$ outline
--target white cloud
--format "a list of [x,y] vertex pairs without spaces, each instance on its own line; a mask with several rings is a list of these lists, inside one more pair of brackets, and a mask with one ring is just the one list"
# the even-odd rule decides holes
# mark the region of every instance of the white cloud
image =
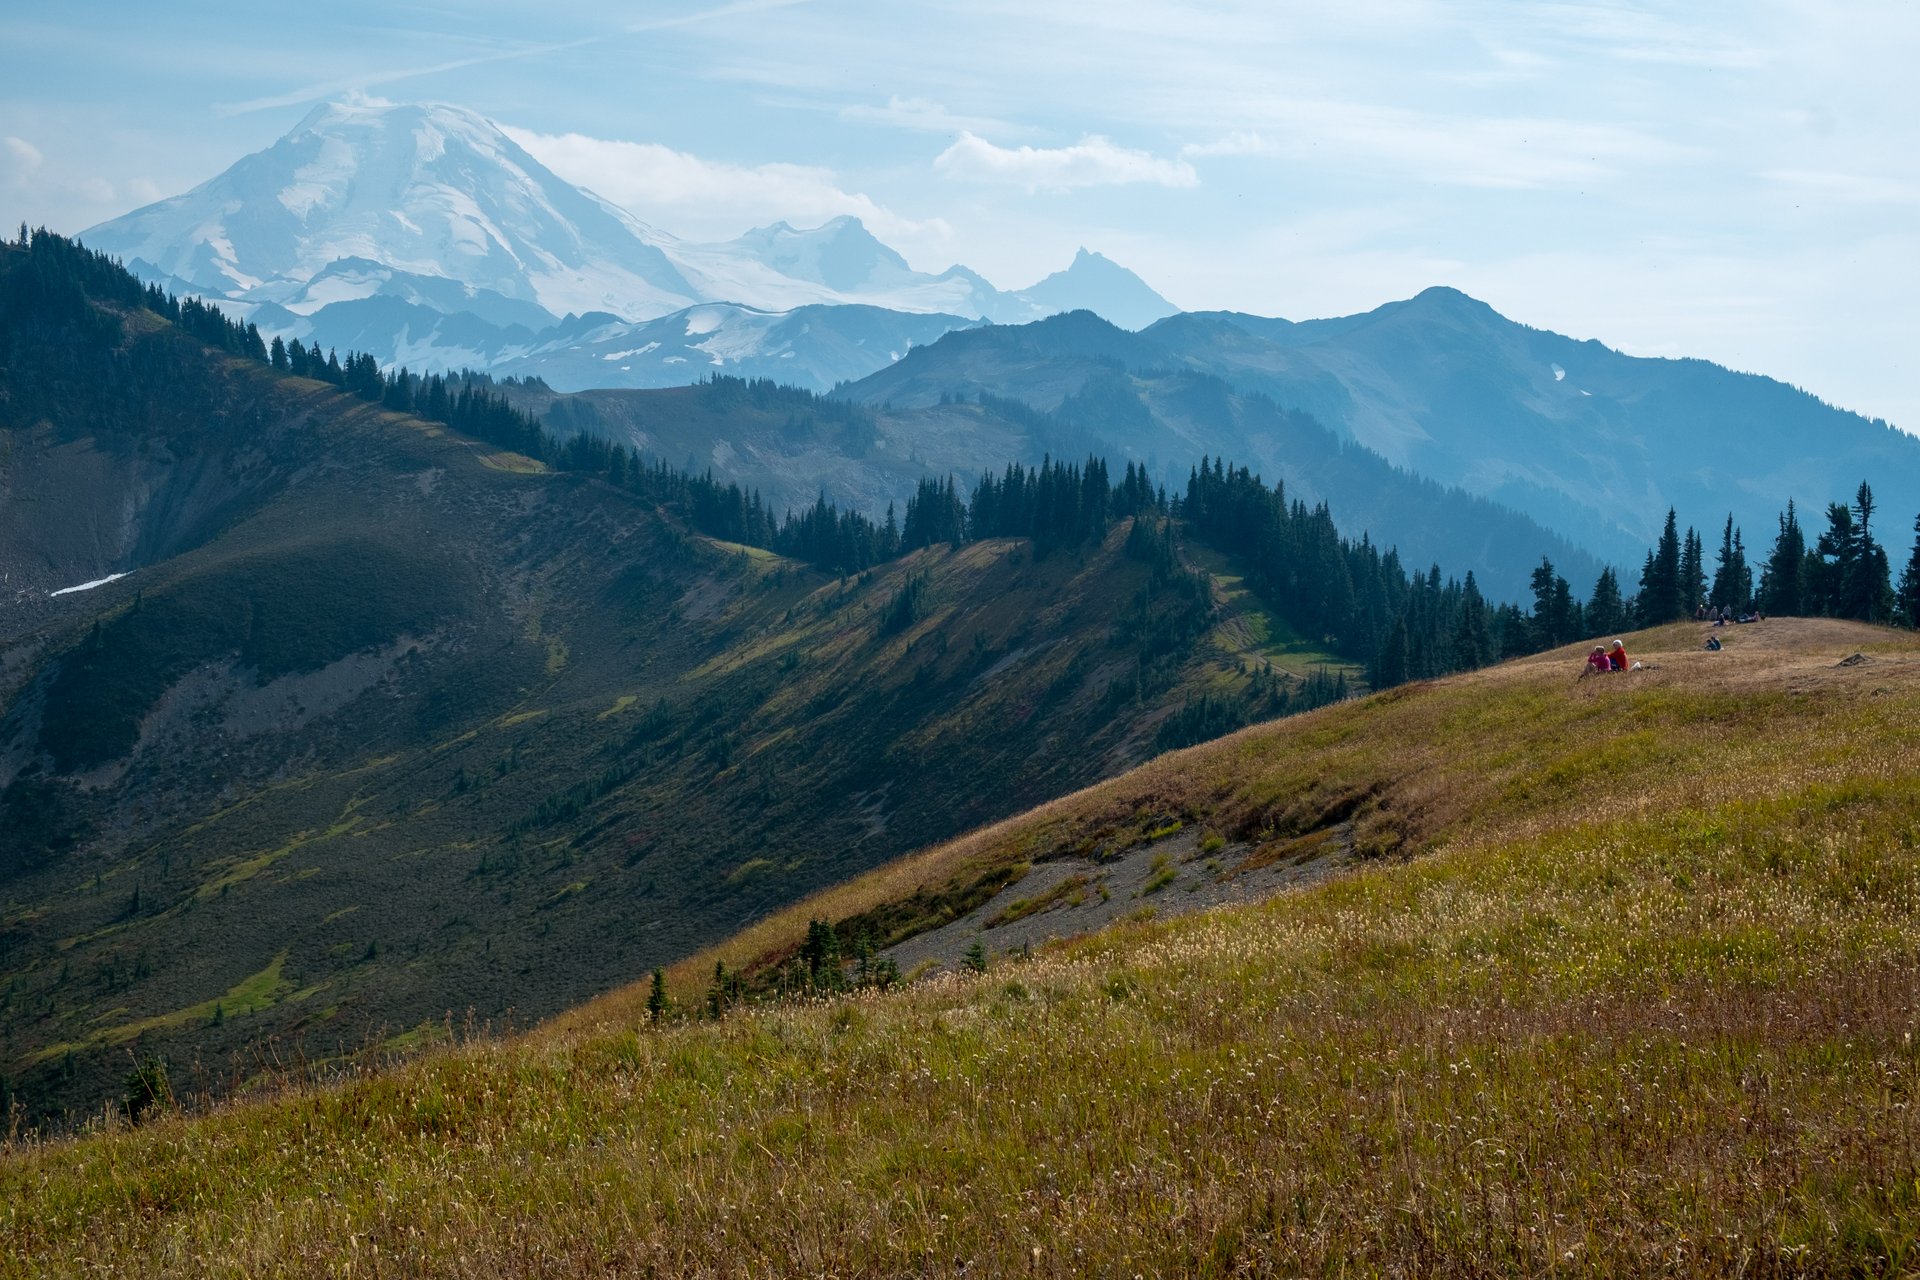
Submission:
[[15,181],[25,178],[39,168],[43,162],[44,156],[34,145],[22,138],[8,135],[0,138],[0,175]]
[[1281,147],[1259,134],[1246,131],[1235,131],[1211,142],[1185,145],[1181,151],[1182,156],[1203,158],[1212,157],[1239,157],[1252,156],[1273,157],[1281,154]]
[[502,125],[512,139],[564,179],[590,189],[642,218],[657,219],[695,239],[722,238],[768,221],[787,220],[803,224],[848,214],[858,217],[880,238],[899,237],[922,243],[943,241],[950,231],[942,220],[915,221],[895,214],[866,195],[841,189],[831,169],[782,162],[747,166],[712,161],[659,144],[603,140],[578,134],[546,135]]
[[1163,159],[1144,151],[1120,147],[1100,135],[1090,135],[1073,145],[1055,148],[1003,148],[968,131],[935,159],[935,168],[948,176],[984,183],[1020,186],[1031,192],[1043,190],[1057,191],[1080,187],[1147,183],[1178,188],[1195,187],[1199,181],[1193,167],[1184,159]]

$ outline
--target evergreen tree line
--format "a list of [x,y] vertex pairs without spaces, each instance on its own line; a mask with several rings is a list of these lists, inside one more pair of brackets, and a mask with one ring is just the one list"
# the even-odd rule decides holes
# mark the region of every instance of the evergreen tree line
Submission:
[[1486,601],[1469,571],[1464,582],[1442,578],[1438,567],[1408,574],[1394,551],[1339,537],[1326,505],[1287,500],[1283,484],[1268,488],[1248,470],[1206,458],[1190,475],[1185,499],[1176,508],[1200,536],[1247,564],[1249,584],[1303,630],[1336,653],[1366,664],[1373,688],[1435,676],[1638,626],[1656,625],[1723,608],[1739,617],[1753,614],[1828,616],[1920,626],[1920,516],[1916,516],[1914,547],[1896,588],[1891,582],[1888,553],[1872,537],[1874,506],[1870,487],[1863,482],[1852,505],[1829,504],[1826,529],[1809,547],[1792,503],[1779,519],[1779,535],[1755,582],[1742,534],[1729,515],[1711,567],[1697,530],[1679,531],[1676,512],[1669,510],[1663,534],[1647,556],[1635,596],[1625,597],[1613,569],[1603,569],[1588,600],[1580,600],[1546,557],[1531,574],[1532,610]]
[[1439,567],[1408,573],[1394,548],[1382,552],[1364,534],[1358,541],[1341,538],[1325,502],[1309,507],[1299,499],[1288,500],[1283,483],[1269,488],[1246,467],[1230,467],[1221,459],[1205,459],[1192,471],[1178,511],[1202,538],[1244,563],[1251,587],[1317,643],[1342,656],[1366,664],[1373,688],[1475,667],[1546,646],[1539,627],[1514,605],[1491,605],[1469,572],[1464,581],[1443,579]]
[[1690,527],[1682,537],[1671,509],[1660,539],[1646,557],[1633,616],[1644,626],[1695,615],[1701,609],[1725,609],[1740,617],[1755,612],[1769,615],[1830,617],[1920,627],[1920,514],[1914,519],[1915,542],[1896,585],[1888,551],[1874,535],[1876,506],[1870,485],[1863,480],[1850,503],[1828,503],[1825,527],[1810,544],[1793,500],[1777,519],[1777,534],[1756,578],[1741,532],[1728,516],[1709,578],[1701,539]]

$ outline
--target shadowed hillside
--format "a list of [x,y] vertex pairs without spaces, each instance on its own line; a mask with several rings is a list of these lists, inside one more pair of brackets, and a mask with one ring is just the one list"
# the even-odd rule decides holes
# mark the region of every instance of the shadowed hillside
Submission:
[[315,379],[281,374],[243,349],[259,339],[211,313],[175,308],[243,351],[220,351],[149,307],[167,305],[107,264],[46,235],[0,253],[0,547],[12,593],[0,622],[0,1087],[38,1120],[116,1096],[131,1055],[200,1063],[211,1082],[245,1081],[269,1051],[332,1061],[365,1045],[406,1045],[446,1035],[446,1017],[531,1021],[694,950],[819,887],[1136,763],[1160,748],[1168,724],[1205,693],[1234,717],[1178,726],[1189,742],[1256,714],[1333,697],[1328,657],[1249,598],[1178,562],[1170,539],[1139,555],[1125,520],[1068,546],[1005,538],[929,547],[852,577],[695,533],[686,508],[490,445]]

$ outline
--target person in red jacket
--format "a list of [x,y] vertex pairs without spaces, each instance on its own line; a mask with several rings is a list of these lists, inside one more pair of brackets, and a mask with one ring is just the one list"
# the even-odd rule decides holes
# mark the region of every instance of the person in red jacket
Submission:
[[1629,669],[1629,660],[1622,641],[1616,638],[1612,643],[1607,657],[1612,671],[1625,671]]

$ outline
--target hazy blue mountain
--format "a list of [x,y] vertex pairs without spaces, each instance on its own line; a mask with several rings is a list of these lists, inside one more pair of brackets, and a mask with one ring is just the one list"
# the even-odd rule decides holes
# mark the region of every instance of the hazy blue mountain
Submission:
[[1768,544],[1788,498],[1817,514],[1831,500],[1850,500],[1862,478],[1872,482],[1881,508],[1903,526],[1920,506],[1920,440],[1886,424],[1837,408],[1782,382],[1697,360],[1640,358],[1517,323],[1455,289],[1437,288],[1361,315],[1301,323],[1230,313],[1190,314],[1164,320],[1142,335],[1179,361],[1305,410],[1401,466],[1514,506],[1602,554],[1634,561],[1657,535],[1670,505],[1687,521],[1717,529],[1730,511],[1752,546]]
[[[867,379],[850,392],[871,403],[932,404],[953,393],[1008,395],[1053,410],[1111,371],[1200,371],[1312,417],[1399,467],[1519,510],[1599,557],[1635,571],[1670,507],[1710,534],[1731,512],[1753,551],[1770,545],[1777,516],[1791,497],[1816,520],[1828,501],[1850,500],[1862,478],[1872,482],[1884,518],[1903,528],[1920,506],[1920,440],[1775,381],[1696,360],[1642,359],[1516,323],[1454,289],[1437,288],[1365,314],[1299,323],[1233,313],[1185,313],[1130,334],[1084,314],[1017,328],[992,328],[952,335]],[[1223,432],[1208,446],[1251,462],[1271,457],[1260,440]]]
[[1139,276],[1102,255],[1081,247],[1070,266],[1021,291],[1021,297],[1039,312],[1034,318],[1076,310],[1089,310],[1125,329],[1141,329],[1179,310],[1144,283]]
[[1472,570],[1487,593],[1500,599],[1524,599],[1529,573],[1545,553],[1584,596],[1602,566],[1602,560],[1541,522],[1499,504],[1415,475],[1301,411],[1288,409],[1262,394],[1243,392],[1215,375],[1175,367],[1170,352],[1147,335],[1130,333],[1080,311],[1021,327],[992,327],[951,334],[836,394],[881,410],[882,421],[940,414],[940,434],[950,439],[955,427],[943,401],[1004,397],[1033,406],[1053,433],[1073,432],[1114,461],[1133,459],[1178,490],[1193,459],[1205,454],[1249,466],[1309,504],[1326,501],[1347,536],[1366,534],[1381,546],[1397,546],[1410,566],[1438,563],[1454,574]]

